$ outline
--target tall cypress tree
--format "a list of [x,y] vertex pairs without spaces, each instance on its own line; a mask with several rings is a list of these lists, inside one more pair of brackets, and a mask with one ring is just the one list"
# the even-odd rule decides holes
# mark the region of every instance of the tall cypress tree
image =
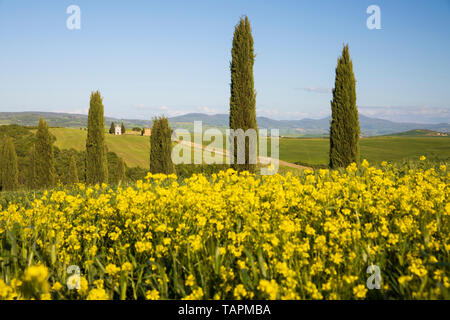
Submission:
[[48,127],[45,120],[41,118],[38,125],[38,129],[36,133],[35,152],[36,174],[36,188],[50,188],[54,186],[55,182],[56,174],[54,164],[53,142],[53,138],[49,131]]
[[88,131],[86,143],[86,184],[108,183],[108,170],[106,149],[105,142],[105,136],[104,107],[102,102],[102,98],[99,91],[91,92],[90,103],[90,107],[88,117]]
[[331,103],[332,117],[330,129],[330,162],[329,164],[331,168],[345,167],[354,162],[358,163],[360,158],[359,145],[359,137],[360,133],[359,118],[356,102],[356,82],[353,70],[353,65],[350,57],[348,44],[343,47],[342,55],[338,59],[336,70],[335,85],[333,92],[333,99]]
[[18,166],[17,157],[14,144],[11,138],[6,136],[3,140],[3,144],[1,149],[1,153],[2,153],[0,157],[2,165],[1,176],[1,182],[2,190],[10,191],[18,189]]
[[109,131],[110,134],[114,134],[115,132],[115,126],[114,122],[111,122],[111,125]]
[[37,179],[36,161],[36,157],[35,144],[34,146],[33,144],[28,153],[27,165],[26,184],[28,188],[28,189],[32,190],[36,189],[38,184]]
[[161,117],[159,118],[154,118],[152,126],[152,133],[150,137],[150,172],[155,173],[161,173],[170,174],[175,173],[175,168],[173,164],[171,156],[172,150],[172,143],[171,139],[172,131],[169,125],[167,117]]
[[[247,16],[241,18],[239,23],[235,28],[231,53],[233,58],[230,65],[231,73],[231,88],[229,125],[232,130],[242,129],[244,132],[251,128],[258,131],[256,116],[256,94],[254,88],[254,83],[253,68],[255,57],[252,33],[250,23]],[[255,165],[249,163],[249,143],[247,139],[245,145],[245,164],[241,165],[237,165],[237,142],[235,138],[234,144],[234,156],[233,167],[238,170],[248,170],[254,173]]]
[[125,135],[126,129],[123,122],[122,121],[121,128],[121,132],[122,136],[124,133]]
[[159,119],[156,117],[152,119],[152,134],[150,137],[150,172],[155,173],[160,172],[162,171],[162,167],[160,163],[161,153],[161,146],[159,134],[159,128],[160,124]]
[[5,136],[1,136],[0,139],[0,190],[2,190],[2,176],[4,160],[3,159],[3,150],[4,146]]
[[68,183],[70,184],[74,184],[79,182],[78,175],[78,171],[76,161],[74,156],[72,156],[70,160],[69,169]]

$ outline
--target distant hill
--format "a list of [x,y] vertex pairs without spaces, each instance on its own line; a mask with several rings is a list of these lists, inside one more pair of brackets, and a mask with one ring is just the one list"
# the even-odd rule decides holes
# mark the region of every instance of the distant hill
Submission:
[[[293,135],[297,136],[308,135],[328,135],[331,118],[315,119],[287,120],[276,120],[265,117],[257,117],[258,127],[269,129],[280,129],[280,134],[285,135]],[[436,124],[400,123],[394,122],[387,120],[372,118],[360,114],[359,118],[362,134],[367,136],[384,135],[420,129],[422,129],[439,132],[450,132],[450,124],[446,123]],[[216,126],[221,126],[226,127],[228,123],[228,115],[224,114],[208,115],[195,113],[169,118],[171,123],[191,123],[195,120],[199,120],[203,121],[203,125]]]
[[[86,127],[88,118],[87,115],[62,113],[44,112],[0,112],[0,125],[5,124],[17,124],[25,126],[37,126],[38,122],[41,117],[45,119],[49,126],[54,127],[62,127],[75,128]],[[124,124],[127,128],[138,127],[147,127],[151,126],[151,121],[143,120],[123,120]],[[121,119],[109,117],[105,117],[105,127],[109,128],[111,121],[121,123]]]
[[[37,126],[40,117],[45,118],[49,125],[53,127],[66,127],[73,128],[86,127],[87,123],[87,115],[60,113],[38,112],[0,112],[0,124],[17,124],[25,126]],[[257,117],[258,124],[259,128],[274,129],[280,129],[280,135],[289,136],[323,136],[329,133],[330,118],[316,119],[286,120],[276,120],[265,117]],[[427,130],[446,133],[450,133],[450,124],[446,123],[436,124],[400,123],[368,117],[360,114],[360,122],[362,135],[366,136],[385,135],[400,133],[415,130]],[[222,114],[210,115],[199,113],[192,113],[188,114],[169,118],[172,128],[193,128],[193,121],[202,121],[204,127],[208,127],[212,126],[225,129],[228,125],[229,118],[227,114]],[[126,119],[120,119],[109,117],[105,117],[105,127],[108,129],[112,121],[119,123],[123,121],[126,128],[139,127],[151,127],[152,120]]]
[[443,136],[445,137],[449,136],[449,134],[444,132],[440,132],[424,129],[417,129],[415,130],[411,130],[409,131],[390,134],[390,136],[402,136],[421,137],[428,137],[426,136],[435,137]]

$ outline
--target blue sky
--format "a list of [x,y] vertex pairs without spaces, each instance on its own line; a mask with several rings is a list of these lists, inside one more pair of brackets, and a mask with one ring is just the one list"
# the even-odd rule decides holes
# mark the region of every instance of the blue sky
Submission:
[[[191,112],[226,113],[229,107],[230,53],[234,27],[242,15],[248,15],[252,25],[256,56],[254,68],[258,115],[279,119],[321,118],[329,114],[336,62],[344,43],[349,43],[357,84],[357,102],[361,112],[366,115],[399,121],[434,122],[450,122],[450,0],[416,1],[409,0],[271,1],[244,0],[122,1],[42,0],[38,1],[0,0],[0,111],[49,111],[87,113],[91,90],[100,90],[104,98],[105,114],[114,117],[148,119],[157,114],[174,115]],[[81,30],[68,30],[66,8],[73,3],[81,8]],[[381,30],[368,30],[366,8],[374,3],[381,8]]]

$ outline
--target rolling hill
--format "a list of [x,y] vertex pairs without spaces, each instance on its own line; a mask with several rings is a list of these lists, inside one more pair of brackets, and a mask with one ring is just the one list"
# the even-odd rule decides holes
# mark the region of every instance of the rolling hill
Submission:
[[[75,128],[86,127],[87,123],[87,115],[82,115],[62,113],[34,112],[0,112],[0,124],[17,124],[25,126],[36,126],[40,117],[45,118],[49,125],[53,127],[64,127]],[[288,120],[276,120],[265,117],[257,117],[258,124],[259,128],[274,129],[280,129],[280,134],[284,136],[324,136],[328,135],[330,118],[316,119]],[[450,124],[446,123],[436,124],[400,123],[368,117],[360,114],[360,123],[362,134],[366,136],[388,135],[396,133],[420,129],[442,132],[450,132]],[[192,113],[188,114],[169,118],[172,128],[186,128],[191,129],[194,121],[202,121],[204,127],[210,127],[212,126],[224,129],[228,126],[228,114],[222,114],[210,115],[198,113]],[[151,120],[127,119],[121,119],[105,117],[105,127],[108,129],[112,121],[120,123],[122,120],[127,128],[138,127],[151,127]]]
[[[372,163],[379,163],[383,161],[400,161],[406,159],[417,159],[423,154],[429,159],[437,161],[450,161],[450,138],[429,136],[380,136],[360,139],[361,157]],[[324,165],[328,164],[329,140],[322,138],[280,138],[280,160],[293,163],[298,162],[307,165]],[[148,168],[150,147],[149,137],[129,135],[116,136],[107,134],[106,141],[108,149],[124,159],[129,167],[139,166],[143,168]],[[55,145],[63,149],[73,148],[80,151],[85,149],[86,131],[72,128],[51,128],[51,132],[56,138]],[[270,143],[268,147],[270,152]]]
[[409,131],[392,134],[390,135],[393,136],[397,136],[410,137],[414,136],[415,137],[421,136],[426,137],[445,137],[449,136],[449,134],[444,132],[440,132],[431,130],[423,129],[414,129],[416,130],[411,130]]
[[[86,127],[88,118],[87,115],[79,114],[44,112],[0,112],[0,125],[11,124],[16,124],[24,126],[37,126],[40,118],[44,118],[49,126],[52,127],[82,128]],[[109,128],[112,121],[120,123],[122,120],[127,128],[138,127],[151,127],[151,121],[143,120],[125,120],[109,117],[105,117],[105,127]]]
[[[108,150],[116,153],[119,157],[123,158],[129,167],[134,167],[139,166],[143,168],[149,168],[149,156],[150,148],[149,137],[130,135],[122,135],[118,136],[106,134],[105,137]],[[51,128],[50,131],[56,138],[55,145],[62,149],[70,149],[72,148],[78,151],[86,150],[86,143],[87,131],[73,128]]]

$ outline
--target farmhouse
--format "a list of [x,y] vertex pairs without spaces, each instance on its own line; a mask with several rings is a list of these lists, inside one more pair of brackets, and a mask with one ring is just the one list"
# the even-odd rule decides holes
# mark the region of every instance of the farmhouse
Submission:
[[150,136],[151,134],[151,130],[150,128],[146,128],[143,130],[143,134],[141,135],[146,136]]
[[121,130],[121,126],[117,125],[115,127],[115,133],[114,131],[115,135],[120,135],[122,134]]

